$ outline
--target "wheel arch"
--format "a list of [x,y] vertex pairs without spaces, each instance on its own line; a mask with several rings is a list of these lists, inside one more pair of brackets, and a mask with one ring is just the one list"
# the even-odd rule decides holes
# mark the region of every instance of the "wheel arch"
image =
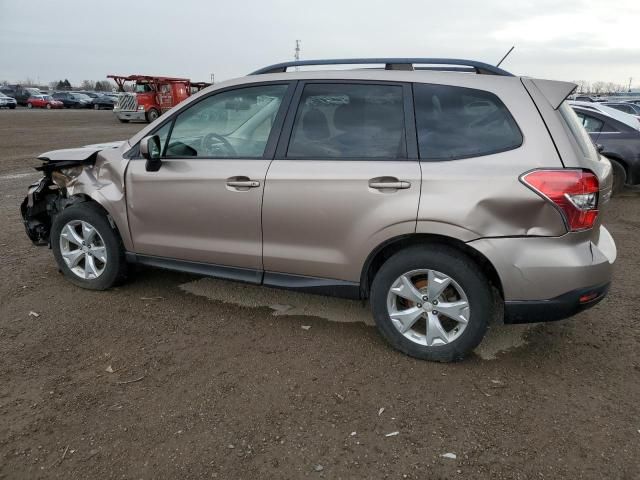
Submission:
[[368,298],[373,279],[384,262],[394,254],[404,249],[418,245],[427,247],[431,245],[446,245],[464,253],[476,263],[499,293],[500,297],[504,298],[502,283],[499,274],[493,265],[483,254],[459,239],[437,234],[415,233],[391,238],[376,247],[368,256],[363,266],[360,281],[362,298]]
[[103,200],[99,195],[93,195],[86,193],[76,193],[68,197],[69,201],[65,203],[63,210],[71,206],[83,203],[88,203],[98,208],[106,217],[110,224],[125,246],[125,248],[127,239],[123,232],[127,232],[127,230],[122,228],[118,223],[117,216],[112,214],[106,207],[104,203],[108,203]]

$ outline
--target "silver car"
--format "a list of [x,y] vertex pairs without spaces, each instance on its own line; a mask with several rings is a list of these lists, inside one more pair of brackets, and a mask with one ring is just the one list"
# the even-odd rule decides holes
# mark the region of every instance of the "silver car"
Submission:
[[[599,154],[566,99],[576,88],[575,84],[513,76],[504,70],[472,60],[420,59],[363,59],[292,62],[266,67],[246,77],[214,85],[185,100],[126,142],[42,153],[44,178],[31,186],[21,209],[28,235],[37,245],[49,245],[60,268],[72,283],[84,288],[104,290],[126,278],[129,265],[135,263],[264,285],[369,300],[379,330],[392,346],[414,357],[439,361],[458,361],[477,346],[494,318],[508,323],[550,321],[568,317],[603,300],[609,288],[617,248],[601,219],[611,193],[611,164]],[[329,64],[381,64],[385,68],[289,72],[290,67]]]

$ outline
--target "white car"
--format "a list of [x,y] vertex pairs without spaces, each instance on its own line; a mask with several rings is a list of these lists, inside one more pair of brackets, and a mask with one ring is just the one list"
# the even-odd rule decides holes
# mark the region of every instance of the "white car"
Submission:
[[640,131],[640,116],[633,115],[622,112],[614,108],[594,102],[570,101],[568,103],[573,106],[577,106],[603,113],[635,129]]

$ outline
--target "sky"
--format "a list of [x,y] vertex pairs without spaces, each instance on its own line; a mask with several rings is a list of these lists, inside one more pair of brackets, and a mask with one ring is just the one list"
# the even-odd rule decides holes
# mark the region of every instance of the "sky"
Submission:
[[66,77],[75,85],[86,79],[101,80],[108,74],[143,74],[188,77],[195,81],[209,81],[213,72],[217,81],[242,76],[263,66],[293,59],[295,40],[300,38],[302,59],[358,57],[451,57],[473,59],[495,64],[513,44],[516,48],[501,67],[516,74],[549,79],[600,81],[628,84],[630,76],[634,78],[633,85],[640,86],[640,0],[552,0],[331,0],[313,1],[272,0],[254,1],[232,0],[161,0],[28,0],[0,0],[0,79],[15,82],[29,78],[43,84]]

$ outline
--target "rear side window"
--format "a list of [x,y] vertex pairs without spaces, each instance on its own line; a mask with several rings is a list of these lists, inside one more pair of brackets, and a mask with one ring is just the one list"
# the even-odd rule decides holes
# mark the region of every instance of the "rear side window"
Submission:
[[498,97],[491,93],[481,90],[441,85],[414,84],[414,96],[417,131],[419,143],[420,158],[427,160],[448,160],[488,155],[517,148],[522,145],[523,137],[515,121],[508,110]]
[[389,159],[406,158],[406,148],[402,86],[393,85],[345,84],[307,84],[304,89],[298,108],[287,153],[287,158],[346,159],[350,158],[365,159]]

